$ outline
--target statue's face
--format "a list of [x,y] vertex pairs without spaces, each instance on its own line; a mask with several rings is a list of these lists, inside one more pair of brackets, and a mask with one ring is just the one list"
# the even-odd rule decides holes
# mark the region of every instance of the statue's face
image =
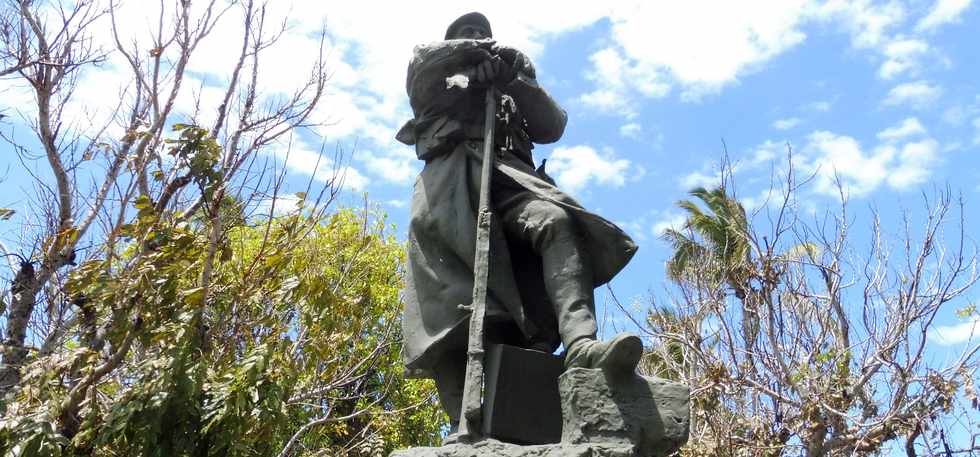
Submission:
[[461,39],[481,39],[490,37],[489,31],[485,28],[477,24],[466,24],[461,27],[457,31],[454,38]]

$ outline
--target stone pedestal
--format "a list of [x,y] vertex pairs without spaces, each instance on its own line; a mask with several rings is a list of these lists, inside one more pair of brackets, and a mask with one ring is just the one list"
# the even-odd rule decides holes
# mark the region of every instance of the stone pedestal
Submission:
[[[671,454],[687,441],[689,430],[689,389],[684,385],[657,378],[650,378],[632,374],[611,377],[601,370],[576,368],[563,373],[558,380],[562,418],[560,443],[523,446],[489,439],[470,444],[453,444],[440,447],[418,448],[396,451],[391,457],[663,457]],[[523,436],[533,435],[537,430],[532,423],[523,422]],[[502,395],[510,384],[495,384],[496,395]],[[507,418],[521,412],[510,403]],[[488,378],[488,384],[503,381],[496,374]],[[511,371],[519,366],[507,367],[507,362],[498,366]],[[520,380],[521,376],[511,374],[507,379]],[[529,403],[524,410],[530,414],[533,406]],[[509,355],[519,361],[521,353]],[[508,354],[498,352],[496,356],[507,358]],[[500,415],[494,421],[505,420]]]
[[657,378],[650,378],[632,374],[614,377],[609,376],[601,370],[576,368],[566,372],[560,377],[559,388],[561,393],[563,422],[562,444],[581,444],[585,443],[627,445],[635,446],[635,455],[644,457],[665,456],[676,450],[687,441],[689,430],[689,390],[686,386]]
[[440,447],[421,447],[396,451],[389,457],[641,457],[634,453],[633,447],[628,445],[576,444],[519,445],[506,443],[491,439],[487,439],[473,444],[452,444]]

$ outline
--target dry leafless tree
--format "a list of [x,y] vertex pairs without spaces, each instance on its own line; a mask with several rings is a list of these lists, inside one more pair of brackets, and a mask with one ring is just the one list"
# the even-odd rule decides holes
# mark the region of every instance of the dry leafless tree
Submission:
[[978,452],[975,411],[978,402],[973,382],[978,366],[980,345],[974,339],[954,354],[936,345],[930,336],[940,313],[958,312],[973,319],[977,316],[968,294],[978,279],[976,249],[968,237],[963,205],[946,189],[922,198],[921,217],[906,213],[903,226],[884,227],[876,209],[857,217],[851,213],[842,184],[838,208],[810,213],[805,179],[797,180],[789,153],[788,167],[775,176],[769,199],[749,214],[735,195],[732,167],[726,167],[720,187],[691,191],[697,199],[677,203],[688,215],[684,227],[664,232],[675,253],[666,266],[673,283],[666,299],[656,298],[642,318],[633,313],[636,324],[647,332],[654,348],[645,361],[649,372],[685,381],[692,387],[692,436],[682,455],[713,456],[797,455],[818,456],[879,455],[893,442],[909,456]]

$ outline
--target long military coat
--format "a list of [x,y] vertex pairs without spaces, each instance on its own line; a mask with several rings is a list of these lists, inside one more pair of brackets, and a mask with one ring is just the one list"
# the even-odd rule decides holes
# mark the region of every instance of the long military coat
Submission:
[[[480,134],[483,124],[483,89],[447,84],[446,78],[471,67],[485,57],[478,49],[488,49],[487,41],[451,40],[417,47],[408,72],[407,90],[415,116],[399,133],[399,140],[416,146],[417,156],[426,163],[415,184],[411,210],[403,324],[405,361],[410,374],[427,377],[441,354],[448,350],[462,350],[466,347],[468,314],[457,306],[470,303],[472,297],[477,215],[483,148]],[[499,123],[493,186],[530,193],[564,208],[577,221],[588,252],[582,257],[592,263],[595,287],[605,283],[624,267],[637,249],[633,241],[614,224],[590,212],[535,170],[530,156],[531,142],[554,142],[563,134],[565,114],[536,82],[530,62],[520,57],[515,63],[518,77],[502,91],[516,101],[518,111],[506,125]],[[512,250],[498,220],[492,220],[487,315],[488,322],[511,322],[519,328],[525,342],[546,341],[555,349],[559,343],[556,318],[542,282],[541,259],[525,249]]]

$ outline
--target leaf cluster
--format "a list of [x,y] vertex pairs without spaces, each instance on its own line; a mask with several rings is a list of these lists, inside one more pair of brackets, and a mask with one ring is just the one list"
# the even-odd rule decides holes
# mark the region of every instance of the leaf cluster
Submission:
[[[227,455],[232,456],[277,455],[305,424],[322,421],[296,438],[291,456],[330,449],[349,455],[376,455],[404,446],[435,443],[443,423],[431,383],[404,379],[400,357],[400,270],[404,257],[402,246],[387,232],[384,219],[346,209],[320,219],[298,211],[259,224],[230,227],[220,242],[230,254],[218,263],[207,292],[197,283],[208,254],[208,226],[174,221],[173,215],[157,214],[148,200],[138,199],[133,221],[120,228],[127,243],[117,258],[84,261],[72,274],[67,287],[80,299],[81,315],[62,348],[32,362],[24,371],[23,386],[10,401],[0,426],[0,447],[15,455]],[[117,352],[125,350],[119,363],[106,373],[99,373]],[[82,397],[74,406],[72,396]]]

